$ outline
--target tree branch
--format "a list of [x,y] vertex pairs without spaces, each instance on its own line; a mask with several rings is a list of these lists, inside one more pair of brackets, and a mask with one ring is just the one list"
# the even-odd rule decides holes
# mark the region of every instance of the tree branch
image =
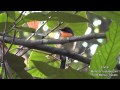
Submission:
[[[69,52],[63,49],[60,49],[52,47],[46,45],[42,45],[38,44],[37,42],[37,44],[35,43],[36,41],[27,40],[23,39],[19,39],[15,38],[15,41],[14,39],[13,44],[20,45],[27,47],[31,49],[35,49],[44,51],[49,52],[55,54],[57,54],[64,55],[77,60],[85,63],[90,64],[90,59],[84,57],[74,52]],[[10,43],[12,40],[12,38],[10,37],[5,37],[4,40],[6,43]],[[44,41],[39,41],[39,43],[41,42],[41,44],[43,44],[43,42]],[[0,36],[0,40],[2,40],[2,37],[4,36]],[[50,40],[54,40],[56,39],[52,39]],[[66,41],[68,41],[67,38]],[[46,40],[45,38],[44,40]],[[59,41],[61,41],[60,39]]]
[[[53,44],[58,43],[56,44],[60,43],[64,43],[82,40],[87,40],[95,38],[96,39],[100,38],[104,38],[106,37],[105,34],[89,34],[91,35],[80,36],[82,37],[77,37],[69,38],[72,40],[67,39],[59,40],[51,39],[51,43],[48,39],[48,42],[43,42],[45,39],[42,41],[42,40],[37,41],[39,40],[31,41],[32,40],[18,39],[16,37],[13,43],[13,44],[18,45],[22,45],[31,49],[35,49],[45,51],[50,53],[64,55],[68,57],[72,58],[87,64],[90,64],[91,59],[84,57],[83,56],[78,54],[74,52],[69,52],[63,49],[56,48],[45,45],[42,43],[44,43],[50,44],[55,43]],[[4,38],[4,42],[6,43],[10,43],[12,41],[12,37],[8,36],[5,36]],[[117,64],[116,68],[117,67],[120,71],[120,64]],[[0,41],[2,41],[3,36],[0,36]],[[34,43],[37,42],[37,44]],[[38,43],[39,41],[39,45]]]
[[[83,41],[93,39],[106,38],[106,35],[102,33],[101,34],[93,33],[94,34],[85,35],[77,37],[73,37],[64,39],[59,40],[61,39],[48,39],[34,40],[35,41],[22,39],[15,38],[14,45],[16,43],[21,45],[25,43],[27,45],[31,44],[30,45],[32,46],[37,45],[50,44],[61,44],[73,42],[78,41]],[[9,36],[8,36],[6,36],[5,39],[8,44],[11,40],[13,38]],[[0,40],[2,40],[1,37],[2,39],[2,34],[0,34],[1,36],[0,35]]]
[[[35,41],[22,39],[15,38],[13,44],[20,45],[27,47],[31,49],[34,49],[41,50],[55,54],[57,54],[64,55],[77,60],[88,64],[90,63],[90,59],[84,57],[78,54],[73,52],[69,52],[65,50],[52,47],[44,45],[45,44],[62,44],[72,42],[86,40],[95,39],[93,38],[97,39],[100,38],[104,38],[106,37],[105,34],[94,34],[96,33],[77,37],[73,37],[65,39],[60,40],[58,39],[48,39],[34,40]],[[4,40],[6,43],[10,43],[12,41],[12,37],[7,37],[7,35],[4,39]],[[2,40],[2,37],[4,36],[0,36],[0,40]]]
[[62,44],[72,42],[79,41],[83,41],[93,39],[106,38],[106,35],[102,33],[100,34],[96,33],[92,33],[94,34],[85,35],[77,37],[73,37],[60,40],[61,39],[46,39],[35,41],[34,42],[34,43],[39,44]]
[[[71,58],[79,60],[88,64],[90,63],[89,60],[90,59],[84,58],[84,57],[77,54],[78,53],[69,52],[65,50],[52,47],[44,45],[45,44],[62,44],[72,42],[86,40],[92,39],[96,38],[94,39],[103,38],[107,37],[104,35],[106,34],[97,34],[93,33],[95,34],[91,34],[78,37],[73,37],[65,39],[60,40],[58,39],[45,39],[37,40],[31,41],[33,40],[29,40],[14,38],[13,44],[20,45],[33,49],[36,49],[41,50],[55,54],[58,54],[67,56]],[[6,36],[5,35],[4,40],[6,43],[10,43],[11,42],[13,38],[11,37]],[[3,36],[0,36],[0,40],[2,41]]]

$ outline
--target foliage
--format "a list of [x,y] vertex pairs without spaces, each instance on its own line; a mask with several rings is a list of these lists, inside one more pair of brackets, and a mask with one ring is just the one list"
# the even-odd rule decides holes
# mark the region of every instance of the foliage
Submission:
[[98,47],[96,52],[94,56],[93,55],[92,60],[90,66],[90,73],[94,76],[98,78],[110,78],[112,74],[114,71],[114,69],[116,65],[118,62],[118,60],[116,59],[119,54],[120,50],[120,42],[119,44],[120,36],[120,29],[119,25],[114,22],[113,21],[110,27],[110,30],[106,33],[107,39],[107,43],[103,43],[102,46],[100,46]]

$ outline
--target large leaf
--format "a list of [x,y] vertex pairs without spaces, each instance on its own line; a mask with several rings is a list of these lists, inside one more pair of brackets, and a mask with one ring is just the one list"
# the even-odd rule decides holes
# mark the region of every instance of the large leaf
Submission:
[[14,20],[9,17],[8,16],[8,21],[6,23],[7,15],[5,13],[1,13],[3,14],[0,14],[0,31],[3,32],[5,28],[5,23],[6,25],[6,31],[10,29],[10,28],[13,24],[13,22]]
[[18,11],[7,11],[8,17],[12,19],[14,21],[16,19],[20,16],[20,12]]
[[[51,61],[52,59],[51,57],[50,59],[46,57],[47,55],[42,53],[39,51],[33,51],[30,55],[29,60],[28,58],[29,62],[28,67],[30,68],[35,67],[35,66],[31,60],[37,61],[46,62],[46,63]],[[29,73],[33,75],[32,76],[41,78],[45,78],[46,77],[43,73],[38,70],[39,69],[34,68],[34,69],[29,70]],[[52,66],[58,68],[59,68],[60,64],[57,60],[56,62],[52,62],[48,64]]]
[[44,14],[41,12],[34,12],[36,13],[31,13],[24,17],[24,19],[36,20],[41,21],[45,21],[50,17],[48,17]]
[[[16,49],[17,51],[19,47],[20,46],[16,45],[13,44],[9,52],[13,54],[17,53],[16,52]],[[9,47],[12,45],[8,43],[7,44],[6,42],[6,46]]]
[[92,79],[93,77],[86,73],[80,72],[75,70],[71,68],[70,68],[66,70],[64,70],[52,67],[53,66],[50,66],[47,64],[43,62],[37,61],[31,61],[35,64],[36,68],[38,68],[39,71],[43,73],[47,76],[49,77],[47,78],[58,79]]
[[82,68],[82,62],[76,62],[78,63],[73,62],[69,65],[74,69],[77,70],[81,68]]
[[[31,52],[30,57],[28,59],[29,62],[28,62],[28,65],[27,66],[28,66],[28,68],[30,68],[30,70],[28,71],[33,77],[45,78],[46,76],[44,74],[38,71],[38,69],[36,68],[35,67],[34,64],[31,62],[32,59],[34,59],[35,61],[38,61],[40,60],[44,62],[45,60],[47,60],[44,54],[41,54],[39,52],[35,52],[33,51]],[[32,68],[32,69],[31,69]]]
[[[0,22],[6,22],[7,17],[6,13],[1,13],[0,16]],[[14,20],[8,16],[8,22],[14,22]],[[10,16],[11,16],[11,15],[10,14]]]
[[6,13],[4,13],[0,14],[0,31],[3,32],[5,27],[5,22],[6,24],[6,31],[7,31],[12,27],[14,23],[12,23],[16,20],[15,19],[19,17],[20,13],[17,11],[7,11],[8,15],[8,19],[6,23],[7,16]]
[[[46,52],[41,52],[37,50],[35,51],[33,51],[30,55],[29,59],[27,60],[32,61],[30,60],[41,61],[47,63],[53,60],[54,58],[53,59],[54,55],[53,57],[48,55],[46,54],[48,53],[44,54]],[[51,65],[51,66],[59,68],[60,63],[57,61],[56,62],[52,62],[48,64]],[[33,65],[29,64],[31,68],[31,66]],[[49,52],[48,54],[50,54]]]
[[[69,22],[68,27],[72,28],[72,29],[77,37],[78,36],[79,36],[84,34],[87,28],[87,22],[83,22],[79,23],[70,23]],[[78,16],[79,15],[87,19],[86,11],[81,11],[83,12],[78,12]]]
[[[50,29],[52,29],[56,26],[57,26],[59,22],[57,21],[49,21],[48,20],[47,25]],[[63,12],[72,14],[76,11],[60,11]]]
[[85,18],[81,16],[68,13],[62,12],[50,12],[46,14],[44,14],[41,12],[37,12],[35,13],[31,13],[26,16],[25,16],[23,20],[20,21],[23,23],[25,23],[29,21],[36,20],[41,21],[45,21],[49,19],[51,17],[50,21],[54,21],[67,22],[72,23],[83,22],[87,22],[89,21]]
[[[74,32],[76,36],[79,36],[84,34],[87,28],[87,22],[81,22],[77,23],[79,22],[74,23],[70,23],[64,22],[65,23],[61,25],[60,28],[66,27],[70,27]],[[56,21],[48,21],[48,23],[47,24],[50,29],[52,29],[57,26],[55,25],[58,25],[58,22]],[[79,12],[76,14],[87,19],[87,16],[85,11],[80,11],[82,12]]]
[[15,20],[15,11],[7,11],[8,15],[8,17],[9,17],[14,20]]
[[48,77],[46,76],[35,67],[27,71],[34,77],[36,78],[40,78],[43,79]]
[[107,43],[103,43],[101,47],[99,46],[95,54],[92,58],[92,60],[90,64],[90,74],[98,78],[106,78],[104,79],[110,78],[112,74],[115,71],[113,71],[115,67],[118,62],[117,58],[119,54],[120,50],[120,26],[114,22],[113,21],[110,27],[110,30],[106,33],[107,39]]
[[59,23],[58,21],[49,21],[48,20],[47,25],[49,28],[49,29],[53,30],[52,29],[56,27]]
[[89,21],[85,18],[81,16],[68,13],[62,12],[50,12],[50,14],[49,12],[47,16],[51,16],[52,18],[50,19],[54,21],[67,22],[72,23],[83,22],[87,22]]
[[36,13],[31,13],[25,16],[19,23],[19,25],[21,25],[28,22],[35,20],[42,21],[46,21],[48,18],[44,13],[40,12],[34,12]]
[[24,69],[26,65],[24,63],[24,59],[22,57],[18,56],[17,56],[13,54],[8,53],[6,56],[8,63],[11,69],[15,71],[18,76],[22,79],[30,79],[33,77],[26,71],[24,70],[26,69]]
[[120,23],[120,11],[93,11],[93,13],[94,13],[101,16],[108,18]]
[[35,31],[35,29],[27,27],[17,27],[17,29],[21,31],[26,32],[34,33]]
[[6,25],[6,31],[10,30],[10,27],[14,24],[11,22],[6,22],[8,23],[4,22],[0,22],[0,31],[3,32],[5,28],[5,23]]

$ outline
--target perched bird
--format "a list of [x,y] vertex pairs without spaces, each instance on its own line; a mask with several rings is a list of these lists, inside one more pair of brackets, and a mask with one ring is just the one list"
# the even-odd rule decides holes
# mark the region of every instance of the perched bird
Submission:
[[[74,34],[71,28],[67,27],[60,29],[59,39],[69,38],[73,36],[74,36]],[[76,44],[76,42],[69,42],[71,43],[59,44],[58,47],[59,48],[66,50],[70,52],[73,52],[75,48]],[[66,56],[61,56],[60,54],[61,63],[60,67],[61,69],[65,69],[66,63]]]

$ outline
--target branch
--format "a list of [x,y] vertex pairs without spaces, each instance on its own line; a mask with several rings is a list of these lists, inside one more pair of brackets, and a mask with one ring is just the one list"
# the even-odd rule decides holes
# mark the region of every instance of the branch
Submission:
[[[77,60],[87,64],[90,64],[91,59],[84,57],[83,56],[73,52],[69,52],[63,49],[56,48],[44,45],[37,44],[35,45],[36,44],[32,42],[35,42],[30,40],[18,39],[16,37],[13,43],[13,44],[20,45],[27,47],[31,49],[35,49],[44,51],[55,54],[65,55],[66,56]],[[105,34],[94,34],[92,35],[88,35],[74,38],[76,41],[81,40],[85,40],[83,39],[88,40],[91,38],[91,39],[96,38],[96,39],[101,38],[105,38]],[[12,41],[12,37],[6,36],[5,36],[4,40],[6,43],[10,43]],[[120,64],[117,64],[116,68],[117,67],[120,71]],[[4,36],[0,36],[0,41],[2,41],[2,37]],[[59,39],[60,43],[63,43],[61,42],[65,40],[60,40]],[[95,36],[96,35],[98,36]],[[67,43],[67,40],[66,41]]]
[[106,35],[102,33],[101,34],[93,33],[94,34],[85,35],[77,37],[73,37],[64,39],[59,40],[61,39],[46,39],[34,41],[35,44],[36,42],[36,46],[38,44],[62,44],[72,42],[79,41],[83,41],[93,39],[106,38]]
[[[25,43],[25,44],[29,45],[30,44],[32,46],[37,45],[50,44],[61,44],[73,42],[78,41],[83,41],[93,39],[106,38],[105,34],[101,34],[93,33],[94,34],[85,35],[77,37],[73,37],[64,39],[59,40],[61,39],[48,39],[34,40],[35,41],[22,39],[15,38],[14,44],[17,43],[19,44],[17,45],[21,45]],[[8,36],[6,36],[5,39],[8,44],[11,40],[13,38],[9,36]],[[1,36],[0,35],[0,40],[2,40],[1,37],[2,39],[2,34],[0,34]]]
[[[35,41],[20,39],[15,38],[15,41],[14,39],[13,44],[20,45],[27,47],[31,49],[35,49],[44,51],[49,52],[55,54],[57,54],[64,55],[77,60],[88,64],[90,63],[90,59],[84,57],[78,54],[73,52],[69,52],[63,49],[60,49],[48,46],[44,45],[37,44],[36,46],[33,42]],[[5,37],[4,40],[6,43],[10,43],[12,40],[12,38],[10,37]],[[2,40],[2,37],[4,36],[0,36],[0,40]]]

